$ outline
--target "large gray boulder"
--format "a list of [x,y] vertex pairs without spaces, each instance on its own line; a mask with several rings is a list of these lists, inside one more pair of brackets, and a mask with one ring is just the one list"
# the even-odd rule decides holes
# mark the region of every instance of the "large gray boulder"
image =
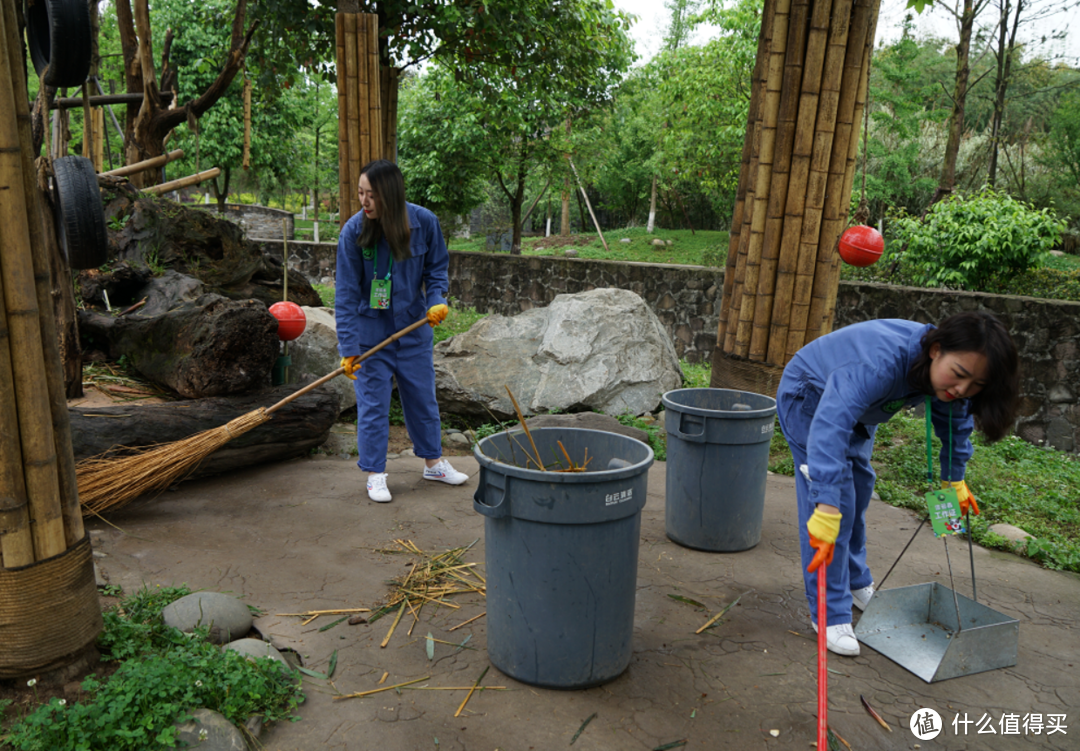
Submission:
[[197,626],[208,626],[210,641],[217,644],[225,644],[235,639],[243,637],[250,631],[253,620],[250,610],[242,601],[229,595],[215,592],[196,592],[185,596],[166,606],[162,612],[164,623],[186,633],[191,633]]
[[639,415],[656,410],[662,394],[681,385],[683,379],[675,349],[662,325],[640,296],[627,290],[607,288],[556,297],[548,307],[532,309],[511,318],[495,315],[482,319],[469,330],[435,346],[436,393],[441,408],[448,412],[489,418],[489,411],[503,420],[515,414],[505,386],[509,386],[525,415],[588,410],[607,413]]
[[[306,325],[303,334],[289,344],[289,355],[291,359],[290,374],[290,381],[295,382],[308,378],[318,378],[331,372],[339,367],[340,359],[337,348],[336,324],[332,309],[323,307],[311,307],[303,306],[306,319]],[[355,406],[356,398],[352,380],[340,375],[326,384],[340,395],[340,411],[344,412]]]

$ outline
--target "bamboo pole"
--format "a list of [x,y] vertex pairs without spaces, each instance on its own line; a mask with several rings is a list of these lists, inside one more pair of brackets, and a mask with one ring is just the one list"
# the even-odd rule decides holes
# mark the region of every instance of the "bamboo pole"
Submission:
[[221,172],[220,168],[215,167],[208,170],[161,184],[142,189],[142,192],[152,194],[159,195],[170,191],[179,189],[200,183],[206,180],[212,179],[218,176]]
[[27,495],[22,470],[22,454],[17,427],[18,420],[10,356],[7,325],[2,282],[0,280],[0,566],[11,568],[28,565],[34,562],[33,542],[30,533]]
[[807,320],[811,303],[829,165],[836,124],[845,54],[851,16],[852,0],[835,0],[822,79],[822,88],[819,99],[817,123],[807,188],[807,203],[800,240],[794,291],[785,355],[785,363],[806,343]]
[[[761,103],[763,96],[763,81],[768,40],[768,31],[771,27],[774,3],[767,2],[759,34],[756,60],[751,79],[751,97],[744,140],[736,199],[730,231],[729,246],[725,266],[725,273],[717,335],[717,347],[722,347],[725,340],[726,329],[734,283],[746,202],[748,197],[752,203],[751,169],[755,152],[753,148],[755,128],[760,118]],[[655,201],[655,176],[653,197]]]
[[[349,174],[353,184],[349,187],[351,192],[356,192],[361,163],[359,128],[360,98],[357,39],[357,14],[345,14],[346,72],[347,136],[347,154]],[[358,211],[358,206],[353,202],[353,209]]]
[[796,126],[804,67],[807,54],[807,28],[810,21],[809,0],[794,0],[789,19],[783,78],[777,122],[776,140],[759,271],[759,280],[755,296],[750,345],[747,354],[752,361],[764,361],[767,353],[777,271],[784,229]]
[[371,116],[372,110],[370,98],[371,92],[370,71],[368,65],[368,14],[356,14],[356,44],[357,88],[356,92],[358,129],[349,136],[357,139],[358,162],[361,168],[370,162],[371,146]]
[[338,101],[339,180],[339,227],[343,226],[352,213],[352,180],[348,168],[347,152],[348,146],[346,80],[345,37],[345,13],[337,13],[335,17],[336,57]]
[[[381,158],[394,159],[394,154],[386,155],[384,151],[384,128],[381,98],[381,79],[379,65],[378,42],[378,16],[374,14],[362,14],[367,18],[368,26],[366,41],[366,57],[369,86],[368,94],[370,139],[368,145],[368,152],[366,157],[368,161]],[[396,88],[392,88],[391,93],[396,104]]]
[[759,282],[762,251],[777,133],[789,20],[791,5],[790,0],[777,0],[764,103],[755,197],[746,256],[746,265],[733,351],[738,356],[745,357],[749,350],[757,290]]
[[[82,540],[85,534],[79,502],[69,414],[67,404],[63,362],[59,347],[60,337],[52,305],[53,295],[52,262],[61,259],[54,232],[51,212],[40,197],[34,163],[29,148],[22,148],[20,152],[23,178],[23,191],[28,211],[27,222],[39,315],[39,327],[44,357],[44,373],[48,392],[57,468],[57,482],[62,513],[66,547],[70,548]],[[17,76],[13,82],[20,144],[27,145],[32,143],[31,115],[27,90],[23,79]],[[17,70],[22,63],[16,36],[13,40],[11,32],[16,26],[12,8],[5,3],[4,8],[10,67]],[[95,146],[100,153],[102,146],[98,140]]]
[[[767,352],[764,357],[765,361],[780,366],[786,365],[787,334],[793,305],[796,301],[794,281],[797,271],[800,243],[807,205],[810,167],[816,130],[819,100],[823,82],[824,63],[828,47],[828,35],[833,0],[815,0],[809,17],[797,119],[794,130],[788,189],[785,206],[783,231],[780,237],[773,302],[766,323],[769,327]],[[809,290],[805,294],[808,305]]]
[[22,164],[22,149],[16,115],[14,80],[22,74],[20,68],[12,65],[13,53],[20,48],[9,44],[14,11],[4,2],[3,20],[6,54],[0,55],[0,226],[4,227],[5,240],[0,249],[0,275],[4,289],[13,382],[18,412],[18,427],[22,452],[22,467],[30,514],[35,560],[43,560],[63,552],[66,546],[57,472],[57,464],[47,385],[40,375],[44,358],[41,337]]
[[583,184],[572,161],[568,157],[568,162],[571,167],[587,207],[595,228],[600,238],[606,252],[610,252],[610,249],[603,234],[588,197]]
[[876,0],[856,0],[853,5],[851,25],[846,46],[844,68],[840,89],[836,126],[832,146],[820,235],[815,264],[814,282],[808,315],[806,341],[811,341],[821,335],[829,316],[828,306],[832,264],[836,255],[835,244],[846,218],[846,210],[850,202],[850,195],[842,195],[845,181],[849,147],[854,127],[854,115],[862,73],[870,21],[871,3],[876,8]]
[[148,169],[159,167],[184,156],[184,151],[181,149],[176,149],[165,154],[125,166],[109,171],[101,173],[102,175],[115,176],[125,176]]

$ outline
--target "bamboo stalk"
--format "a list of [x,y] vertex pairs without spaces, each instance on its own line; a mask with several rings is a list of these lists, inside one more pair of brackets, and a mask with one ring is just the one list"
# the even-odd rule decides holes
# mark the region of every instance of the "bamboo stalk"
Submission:
[[780,106],[791,4],[790,0],[777,0],[773,28],[764,101],[754,202],[746,256],[746,267],[734,343],[731,352],[744,358],[749,351],[756,297],[758,288],[766,218],[768,209]]
[[400,621],[408,603],[408,599],[404,599],[389,630],[384,639],[380,644],[380,648],[385,648],[389,642],[396,628]]
[[367,95],[368,101],[369,137],[365,157],[366,161],[382,158],[393,159],[395,155],[385,156],[384,151],[383,130],[383,115],[381,101],[381,79],[379,67],[378,42],[378,16],[374,14],[362,14],[367,19],[366,48],[365,60],[367,69],[368,91]]
[[361,164],[359,122],[360,100],[361,92],[360,88],[357,40],[357,14],[345,14],[346,95],[347,117],[347,137],[346,150],[349,174],[354,184],[349,188],[353,191],[357,190],[356,182],[359,176]]
[[490,666],[486,666],[455,713],[453,717],[458,717],[464,709],[469,700],[487,673]]
[[85,80],[82,86],[83,100],[83,137],[82,156],[92,160],[95,152],[94,142],[96,134],[94,133],[93,122],[89,100],[89,84]]
[[200,183],[206,180],[212,179],[219,175],[221,170],[217,167],[192,175],[142,189],[142,192],[152,194],[159,195],[170,191],[179,189]]
[[811,304],[822,216],[825,199],[829,165],[836,124],[845,53],[851,16],[852,0],[835,0],[829,35],[829,40],[822,77],[822,87],[819,97],[817,123],[807,189],[807,202],[799,248],[791,317],[788,329],[785,363],[805,344],[808,317]]
[[18,420],[11,366],[3,288],[0,281],[0,458],[0,538],[0,565],[6,568],[25,566],[34,562],[33,542],[30,534],[28,505],[25,484],[22,472],[22,454],[17,430]]
[[348,135],[347,124],[347,85],[345,75],[346,68],[345,51],[345,27],[344,14],[339,12],[335,16],[336,56],[338,103],[339,180],[339,228],[343,226],[347,220],[353,214],[352,187],[352,179],[348,169],[347,148]]
[[[787,334],[793,306],[796,301],[794,283],[797,270],[801,238],[808,198],[810,165],[815,137],[820,93],[823,83],[824,62],[828,48],[828,34],[833,0],[816,0],[809,20],[797,121],[795,126],[783,231],[781,235],[773,302],[769,317],[768,348],[764,360],[779,366],[786,365]],[[807,290],[805,304],[809,304],[809,294]]]
[[477,620],[482,617],[486,615],[486,611],[465,621],[447,630],[449,631],[453,631],[466,625]]
[[42,342],[30,239],[29,219],[22,164],[23,158],[16,113],[14,79],[21,76],[20,68],[11,64],[16,49],[8,43],[12,30],[13,11],[5,1],[3,15],[5,54],[0,54],[0,224],[4,229],[4,242],[0,247],[0,274],[4,288],[10,352],[23,463],[21,470],[24,476],[29,509],[35,560],[43,560],[63,552],[66,546],[48,388],[41,374],[45,359]]
[[333,697],[335,701],[337,700],[353,698],[359,698],[385,691],[397,689],[430,679],[430,675],[420,678],[376,689],[338,696]]
[[176,149],[165,154],[125,166],[109,171],[100,173],[103,175],[112,176],[125,176],[148,169],[159,167],[184,156],[184,151],[181,149]]
[[807,29],[810,19],[809,0],[794,0],[789,19],[783,79],[777,123],[777,139],[775,147],[760,265],[758,286],[756,293],[748,356],[752,361],[764,361],[767,355],[777,271],[784,229],[796,128],[807,49]]
[[854,129],[854,116],[866,57],[868,38],[872,12],[876,16],[877,0],[857,0],[853,4],[850,27],[845,52],[844,68],[839,91],[836,125],[830,157],[820,234],[815,263],[814,282],[808,316],[805,341],[809,342],[826,332],[825,327],[829,319],[829,289],[833,278],[832,267],[836,256],[835,243],[846,221],[846,210],[850,201],[850,194],[842,196],[846,176],[848,156]]
[[370,122],[371,112],[370,94],[372,90],[370,84],[370,73],[368,65],[368,20],[369,14],[356,14],[356,34],[357,98],[357,130],[350,136],[358,138],[358,160],[361,168],[370,161],[369,157],[371,153],[371,126]]

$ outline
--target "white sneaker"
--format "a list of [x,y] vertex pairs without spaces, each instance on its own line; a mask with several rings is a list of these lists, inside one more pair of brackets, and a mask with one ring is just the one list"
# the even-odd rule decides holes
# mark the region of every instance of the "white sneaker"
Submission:
[[[858,656],[861,650],[850,623],[827,626],[826,639],[828,650],[842,656]],[[813,630],[818,634],[818,625],[812,621]]]
[[376,473],[368,476],[367,485],[367,491],[369,498],[373,501],[381,503],[391,502],[392,498],[387,486],[387,473]]
[[468,475],[454,469],[447,460],[441,458],[438,463],[431,467],[425,467],[423,474],[423,479],[439,481],[452,485],[461,485],[468,479]]
[[853,599],[853,605],[861,611],[865,610],[875,592],[874,585],[872,582],[869,586],[855,590],[851,590],[851,594]]

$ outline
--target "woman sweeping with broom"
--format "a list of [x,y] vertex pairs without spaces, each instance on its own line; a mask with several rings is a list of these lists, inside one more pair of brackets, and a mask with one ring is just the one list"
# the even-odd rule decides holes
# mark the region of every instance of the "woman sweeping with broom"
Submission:
[[[389,414],[392,380],[396,379],[407,428],[417,456],[425,459],[424,479],[459,485],[468,479],[441,457],[441,422],[435,394],[432,327],[442,322],[448,314],[447,302],[449,257],[438,220],[430,210],[406,202],[403,174],[394,163],[378,159],[363,167],[359,179],[359,196],[363,210],[347,220],[338,239],[335,311],[339,351],[346,374],[355,381],[357,400],[357,437],[360,469],[368,473],[367,490],[370,499],[379,503],[392,501],[385,470],[389,433]],[[367,358],[362,367],[358,360],[364,352],[425,315],[430,326],[422,326]]]
[[778,418],[795,463],[802,566],[814,629],[818,631],[817,570],[822,561],[827,564],[827,649],[841,655],[859,655],[859,647],[852,628],[852,605],[864,610],[874,593],[873,579],[867,563],[865,518],[876,476],[870,462],[876,426],[904,408],[927,400],[936,434],[941,438],[942,487],[955,487],[962,512],[979,514],[978,504],[964,481],[965,467],[973,452],[970,436],[976,424],[991,442],[1004,437],[1013,424],[1019,389],[1019,367],[1016,346],[1000,321],[987,312],[965,312],[947,318],[938,327],[904,320],[874,320],[845,327],[805,345],[786,366],[777,393]]

